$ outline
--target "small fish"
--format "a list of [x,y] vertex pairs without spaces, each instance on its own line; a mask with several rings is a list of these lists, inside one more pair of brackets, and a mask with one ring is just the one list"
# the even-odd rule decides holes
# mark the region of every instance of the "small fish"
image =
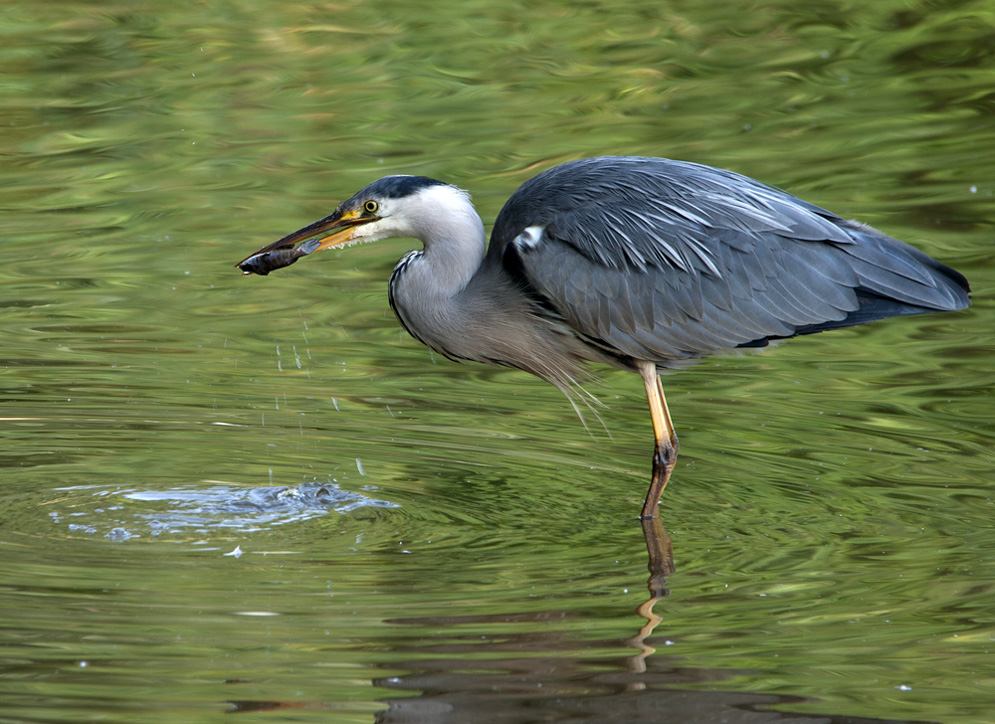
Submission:
[[246,275],[253,274],[266,275],[271,271],[291,265],[300,258],[313,252],[319,245],[319,240],[309,240],[299,246],[282,248],[258,252],[241,261],[237,266]]
[[238,264],[244,275],[254,274],[266,275],[273,270],[288,266],[302,256],[298,248],[290,248],[254,254]]

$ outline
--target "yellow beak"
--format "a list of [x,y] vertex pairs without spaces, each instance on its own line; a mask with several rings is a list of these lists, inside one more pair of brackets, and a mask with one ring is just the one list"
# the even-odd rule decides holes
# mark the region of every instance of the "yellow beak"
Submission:
[[[377,217],[364,216],[356,209],[343,212],[336,212],[288,235],[248,256],[236,265],[246,275],[254,273],[262,275],[291,264],[301,257],[317,251],[342,245],[351,241],[354,231],[357,226],[377,220]],[[312,238],[327,234],[317,239]]]

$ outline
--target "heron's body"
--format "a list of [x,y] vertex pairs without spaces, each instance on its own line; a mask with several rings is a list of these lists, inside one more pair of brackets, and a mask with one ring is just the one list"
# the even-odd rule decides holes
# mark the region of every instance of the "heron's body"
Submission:
[[654,478],[643,515],[655,515],[657,499],[672,469],[677,442],[656,373],[669,365],[731,348],[761,346],[772,340],[858,324],[896,315],[963,309],[969,304],[964,276],[904,243],[743,176],[705,166],[656,158],[602,157],[562,164],[529,180],[512,195],[496,219],[488,248],[483,226],[467,195],[455,187],[422,177],[390,176],[375,182],[339,206],[334,214],[261,250],[240,264],[244,271],[264,273],[297,259],[286,256],[288,246],[329,230],[342,229],[308,248],[298,247],[300,256],[322,247],[400,236],[421,239],[424,249],[410,252],[396,266],[390,281],[390,303],[402,324],[416,339],[450,358],[515,367],[540,376],[566,392],[580,378],[583,362],[592,361],[641,372],[649,396],[657,442]]

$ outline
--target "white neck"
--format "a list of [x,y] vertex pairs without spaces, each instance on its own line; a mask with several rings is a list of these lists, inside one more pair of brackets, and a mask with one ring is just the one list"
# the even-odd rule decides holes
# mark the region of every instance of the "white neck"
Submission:
[[425,250],[409,252],[398,264],[390,281],[391,303],[398,317],[407,330],[431,348],[449,356],[454,340],[463,341],[470,331],[474,321],[468,318],[462,295],[484,259],[486,242],[483,225],[467,194],[452,186],[439,185],[425,188],[415,195],[391,201],[381,206],[383,235],[413,237],[422,241]]
[[[394,237],[418,238],[423,244],[425,250],[407,272],[408,282],[419,285],[420,291],[433,297],[452,297],[464,288],[482,263],[486,248],[486,237],[482,222],[465,192],[451,185],[428,186],[412,196],[385,202],[381,208],[382,221],[367,227],[359,227],[354,238],[359,242]],[[363,233],[368,227],[369,238]]]

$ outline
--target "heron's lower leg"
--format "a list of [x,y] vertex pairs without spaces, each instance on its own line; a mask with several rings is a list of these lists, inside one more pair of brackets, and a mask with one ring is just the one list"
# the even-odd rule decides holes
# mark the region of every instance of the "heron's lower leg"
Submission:
[[638,368],[643,380],[651,415],[655,440],[655,445],[651,483],[641,514],[642,518],[656,518],[659,511],[659,500],[675,465],[678,449],[678,439],[671,420],[663,388],[654,362],[638,362]]

